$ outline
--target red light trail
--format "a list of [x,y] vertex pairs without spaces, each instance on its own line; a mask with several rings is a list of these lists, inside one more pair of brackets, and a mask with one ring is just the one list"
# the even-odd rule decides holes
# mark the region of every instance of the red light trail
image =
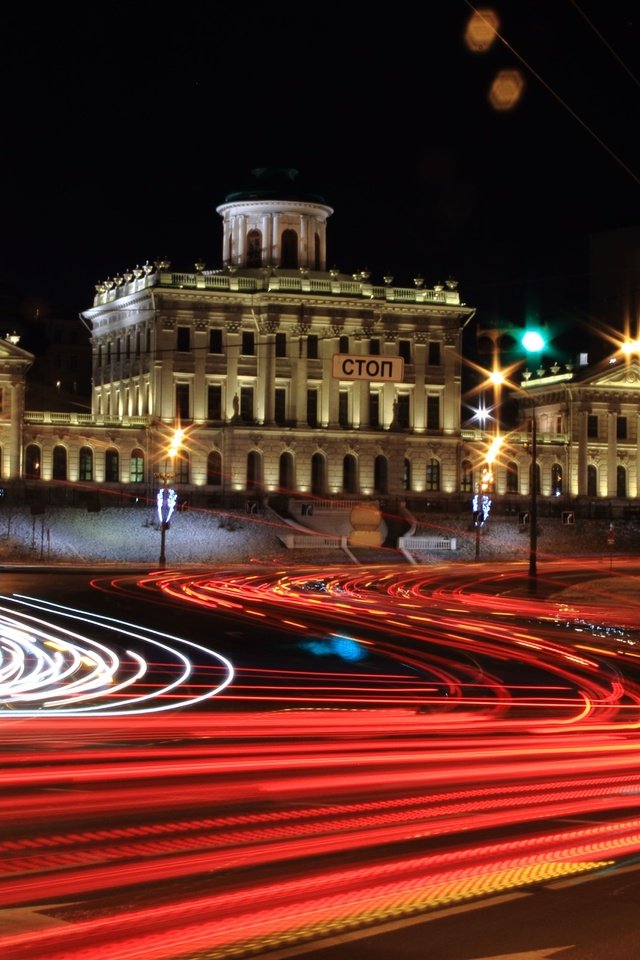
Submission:
[[[0,936],[0,952],[13,960],[69,960],[94,955],[115,960],[241,957],[465,900],[608,867],[640,851],[640,740],[640,697],[633,607],[626,612],[624,629],[613,629],[614,616],[511,595],[500,572],[501,595],[452,581],[450,573],[431,569],[346,569],[296,574],[230,571],[193,575],[164,571],[137,584],[125,579],[96,587],[197,609],[200,624],[209,610],[251,630],[258,619],[265,634],[254,638],[254,661],[244,651],[243,640],[219,632],[215,655],[202,643],[24,596],[3,598],[2,794],[0,798],[0,895],[5,908],[30,908],[51,922]],[[35,691],[55,683],[54,705],[31,709],[29,677]],[[98,644],[108,685],[82,686],[88,672],[95,681]],[[137,661],[123,654],[135,634]],[[62,648],[43,648],[43,637],[55,639]],[[254,662],[264,635],[263,664]]]

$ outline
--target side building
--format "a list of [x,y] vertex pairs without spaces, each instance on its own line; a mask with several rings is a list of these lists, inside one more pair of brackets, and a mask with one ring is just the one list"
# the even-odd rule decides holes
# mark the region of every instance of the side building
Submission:
[[[558,516],[565,511],[586,518],[640,518],[640,342],[621,342],[619,351],[596,364],[576,363],[541,365],[534,371],[526,370],[518,392],[518,425],[504,433],[498,454],[491,467],[491,487],[497,512],[515,513],[527,509],[531,491],[533,420],[535,416],[536,491],[543,516]],[[478,451],[490,449],[493,434],[478,428],[463,431],[468,444],[474,455],[463,461],[463,483],[470,492],[484,461]]]

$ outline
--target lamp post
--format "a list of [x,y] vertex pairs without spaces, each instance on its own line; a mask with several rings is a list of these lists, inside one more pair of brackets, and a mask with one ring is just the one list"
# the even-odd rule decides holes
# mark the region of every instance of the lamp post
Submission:
[[[176,429],[174,433],[165,456],[165,471],[157,474],[157,478],[163,482],[156,496],[156,502],[161,535],[159,565],[163,569],[166,565],[166,533],[170,526],[170,520],[177,503],[177,495],[175,490],[169,485],[175,480],[174,461],[179,452],[184,433],[181,429]],[[167,460],[170,464],[170,470],[167,469]]]
[[532,401],[531,440],[531,466],[530,489],[530,534],[529,557],[529,593],[536,593],[537,589],[537,476],[537,423],[535,401]]
[[[537,430],[536,403],[535,399],[522,385],[518,386],[511,380],[507,380],[503,371],[495,368],[488,378],[493,385],[496,392],[501,387],[506,384],[520,394],[526,393],[529,397],[531,405],[531,446],[529,528],[530,537],[529,550],[529,569],[528,573],[529,587],[529,592],[536,593],[537,589],[537,501],[538,487],[537,464]],[[520,342],[526,354],[541,354],[546,344],[545,338],[539,330],[530,327],[524,333]],[[519,364],[518,360],[510,369],[514,370]],[[494,443],[499,445],[500,441],[497,436]],[[495,458],[495,448],[492,444],[493,458]],[[499,408],[499,401],[496,396],[496,408]],[[487,462],[491,464],[492,460],[488,455]]]
[[[530,534],[529,557],[529,593],[536,593],[537,589],[537,504],[538,484],[537,461],[537,423],[535,398],[531,397],[531,466],[530,489]],[[541,354],[546,344],[545,338],[538,329],[528,329],[520,340],[524,349],[529,354]]]

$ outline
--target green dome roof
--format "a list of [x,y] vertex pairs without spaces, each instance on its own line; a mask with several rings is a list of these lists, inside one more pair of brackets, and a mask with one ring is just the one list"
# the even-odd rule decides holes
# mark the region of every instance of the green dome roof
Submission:
[[255,200],[290,200],[326,204],[326,200],[319,194],[311,190],[298,180],[299,171],[293,168],[279,167],[261,167],[252,170],[253,182],[241,189],[229,193],[225,198],[225,203],[238,201]]

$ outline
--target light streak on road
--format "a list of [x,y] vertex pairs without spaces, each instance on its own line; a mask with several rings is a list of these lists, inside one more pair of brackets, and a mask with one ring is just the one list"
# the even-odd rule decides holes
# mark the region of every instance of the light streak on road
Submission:
[[[232,570],[193,574],[163,570],[136,583],[127,578],[95,586],[192,612],[202,625],[211,612],[230,626],[219,627],[217,656],[195,643],[104,616],[22,596],[4,598],[6,622],[1,680],[30,695],[29,669],[47,686],[59,680],[62,709],[0,711],[2,780],[0,799],[0,901],[6,908],[40,910],[55,925],[0,936],[0,955],[22,960],[123,960],[167,960],[256,956],[355,927],[363,928],[472,899],[609,868],[640,853],[640,688],[633,656],[640,616],[632,604],[619,631],[610,609],[597,622],[595,609],[509,595],[509,576],[488,569],[481,587],[443,570],[335,567],[329,573]],[[78,694],[106,709],[75,717],[73,703]],[[128,698],[133,711],[158,705],[161,710],[128,719]],[[246,653],[244,636],[253,638],[252,658]],[[83,670],[95,686],[83,689]],[[186,708],[167,712],[166,701]],[[234,672],[225,656],[234,649]]]
[[[191,641],[104,616],[33,598],[14,596],[1,598],[7,605],[0,608],[0,724],[5,710],[13,716],[71,715],[80,716],[96,713],[133,714],[177,709],[209,699],[222,691],[233,680],[233,666],[227,658]],[[76,632],[26,612],[27,608],[61,620],[80,620],[86,628],[95,628],[96,632],[117,635],[121,648],[120,652],[90,636]],[[153,664],[136,652],[121,645],[133,641],[143,644],[157,661],[160,656],[173,675],[169,682],[153,679]],[[197,696],[186,689],[199,664],[204,664],[216,674],[215,682]]]

